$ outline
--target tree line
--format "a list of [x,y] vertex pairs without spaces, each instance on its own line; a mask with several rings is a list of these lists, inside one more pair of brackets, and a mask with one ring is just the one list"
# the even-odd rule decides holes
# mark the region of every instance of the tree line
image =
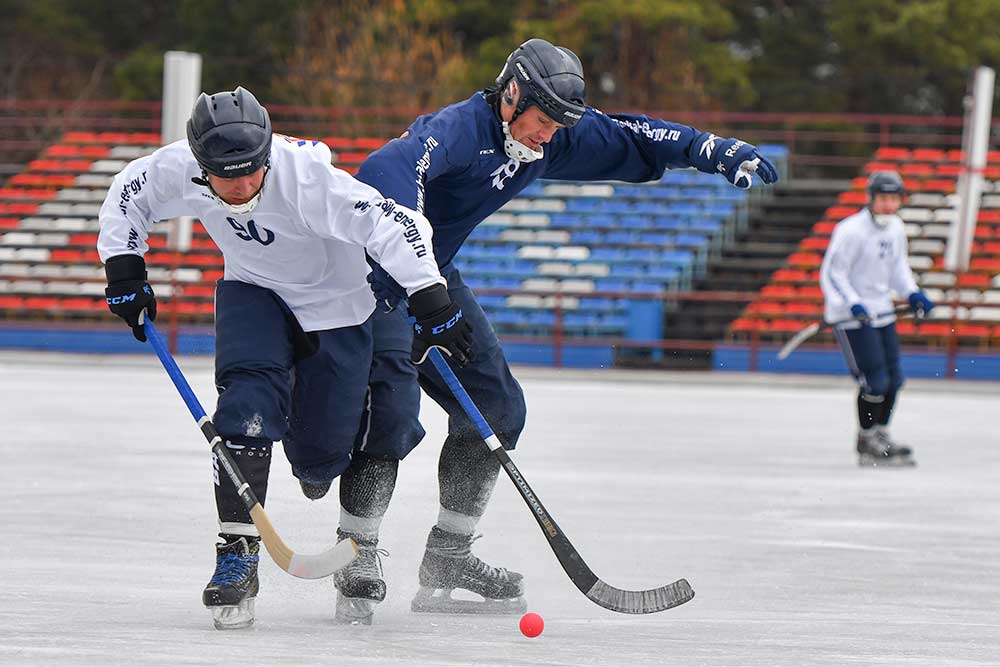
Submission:
[[1000,0],[824,0],[755,2],[751,0],[345,0],[333,3],[316,0],[181,0],[146,4],[121,0],[0,0],[0,100],[49,99],[159,100],[164,50],[188,50],[203,54],[203,88],[212,92],[245,84],[269,105],[433,108],[463,98],[492,82],[510,51],[526,38],[538,36],[573,49],[583,59],[590,103],[608,109],[959,114],[971,71],[979,64],[995,65],[1000,58]]

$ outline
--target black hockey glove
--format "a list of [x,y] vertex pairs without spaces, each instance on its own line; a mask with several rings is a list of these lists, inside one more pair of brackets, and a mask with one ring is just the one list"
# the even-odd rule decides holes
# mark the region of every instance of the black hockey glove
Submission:
[[472,357],[472,329],[458,306],[451,302],[446,286],[442,284],[436,284],[418,291],[409,297],[409,310],[413,318],[414,337],[411,358],[415,364],[423,363],[426,359],[430,349],[435,347],[451,357],[461,365],[465,365]]
[[127,254],[110,257],[105,265],[108,286],[105,290],[107,303],[111,312],[122,318],[132,329],[132,333],[137,340],[143,342],[147,340],[143,325],[139,321],[139,315],[145,309],[150,320],[156,320],[156,300],[152,289],[146,280],[147,275],[143,258],[136,255]]

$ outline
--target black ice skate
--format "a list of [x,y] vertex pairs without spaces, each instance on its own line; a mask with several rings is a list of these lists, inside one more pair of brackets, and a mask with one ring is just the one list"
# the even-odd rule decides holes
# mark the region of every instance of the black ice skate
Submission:
[[908,447],[895,442],[891,440],[883,427],[876,427],[869,430],[862,430],[858,432],[857,448],[859,459],[859,466],[874,467],[899,467],[914,466],[915,462],[912,457],[912,450]]
[[381,557],[389,555],[386,551],[377,548],[378,539],[355,534],[343,532],[338,529],[338,542],[351,537],[356,542],[359,552],[358,557],[349,565],[334,574],[334,583],[338,591],[335,618],[338,623],[371,625],[375,606],[384,600],[386,593],[386,585],[382,578]]
[[214,624],[217,629],[224,630],[243,628],[252,625],[254,621],[254,602],[259,589],[258,573],[259,549],[259,537],[240,537],[229,543],[216,545],[217,552],[216,571],[203,593],[203,603],[212,613]]
[[[471,544],[478,537],[450,533],[435,527],[430,531],[425,552],[419,571],[420,589],[410,606],[413,612],[495,614],[523,614],[527,607],[523,595],[523,578],[521,574],[488,565],[471,554]],[[483,600],[456,599],[451,596],[454,589],[466,590],[481,596]]]

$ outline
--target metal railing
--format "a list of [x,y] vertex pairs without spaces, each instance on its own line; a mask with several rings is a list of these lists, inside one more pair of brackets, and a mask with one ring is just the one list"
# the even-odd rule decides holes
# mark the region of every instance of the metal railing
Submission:
[[[643,112],[648,115],[688,124],[720,134],[733,135],[757,143],[778,143],[789,147],[789,169],[792,176],[853,176],[878,147],[892,145],[916,147],[959,148],[961,143],[962,118],[955,116],[923,116],[828,113],[779,113],[654,110]],[[32,159],[67,131],[159,132],[161,102],[143,102],[52,100],[0,100],[0,163],[22,163]],[[315,107],[277,105],[269,107],[276,131],[301,136],[364,136],[388,139],[399,135],[415,117],[430,109],[387,107]]]

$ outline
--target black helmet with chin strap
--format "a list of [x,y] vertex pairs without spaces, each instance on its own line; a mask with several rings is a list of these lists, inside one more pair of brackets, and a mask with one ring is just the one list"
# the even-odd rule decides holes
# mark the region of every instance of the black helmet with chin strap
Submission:
[[232,91],[224,91],[210,95],[203,93],[197,99],[186,128],[189,145],[198,163],[204,171],[217,177],[232,178],[249,175],[267,164],[270,153],[272,138],[272,128],[268,113],[252,94],[241,86]]
[[525,42],[511,53],[496,80],[497,85],[506,102],[512,103],[512,99],[507,96],[506,87],[512,78],[517,82],[520,95],[512,120],[517,118],[528,106],[533,105],[555,121],[570,128],[580,120],[585,111],[585,85],[582,66],[578,57],[569,49],[555,46],[546,40],[535,38]]

